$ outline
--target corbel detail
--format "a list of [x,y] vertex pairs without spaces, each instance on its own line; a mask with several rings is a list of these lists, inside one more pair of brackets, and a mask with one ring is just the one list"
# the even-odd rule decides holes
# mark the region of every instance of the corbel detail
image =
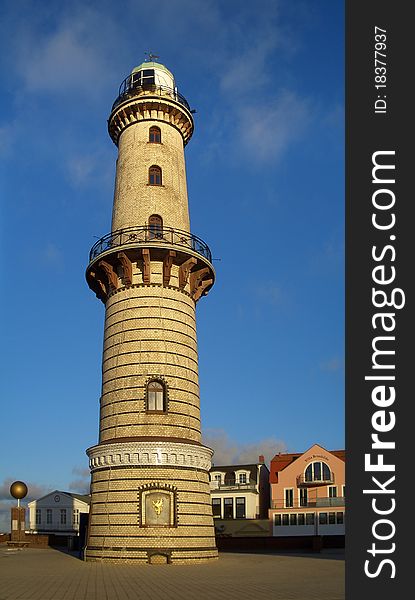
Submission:
[[97,276],[96,272],[91,270],[88,275],[88,282],[91,288],[95,293],[97,298],[105,302],[107,297],[107,290],[104,284]]
[[108,280],[109,288],[110,291],[114,291],[117,290],[118,286],[118,279],[117,275],[114,270],[112,265],[103,260],[102,260],[98,263],[98,267],[102,269],[105,273]]
[[176,251],[169,250],[166,254],[163,260],[163,284],[164,286],[168,286],[170,281],[171,273],[171,268],[173,263],[173,259],[176,255]]
[[143,266],[143,283],[146,284],[150,284],[151,273],[150,254],[150,250],[146,248],[142,248]]
[[179,271],[179,287],[182,291],[183,290],[188,280],[189,274],[194,265],[197,263],[197,259],[193,257],[191,257],[180,266]]
[[204,277],[206,275],[210,273],[210,269],[207,267],[200,269],[197,271],[192,272],[190,275],[190,294],[191,292],[192,296],[199,286],[200,283]]
[[132,264],[130,260],[124,252],[120,252],[116,255],[122,265],[123,273],[123,279],[124,285],[128,287],[132,284]]
[[205,288],[213,284],[213,279],[208,279],[210,280],[205,280],[201,281],[197,288],[194,292],[192,296],[195,301],[199,300],[199,298],[203,295]]

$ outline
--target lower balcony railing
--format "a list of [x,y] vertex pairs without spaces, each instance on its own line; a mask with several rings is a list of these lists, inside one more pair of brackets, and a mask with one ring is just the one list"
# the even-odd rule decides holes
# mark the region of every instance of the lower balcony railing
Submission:
[[90,262],[102,253],[117,247],[127,245],[144,245],[150,243],[162,243],[182,247],[193,251],[201,255],[210,262],[212,261],[211,251],[205,242],[196,236],[188,232],[167,227],[162,227],[158,228],[147,226],[139,226],[122,229],[112,232],[99,239],[93,246],[90,252],[89,258]]
[[345,497],[323,497],[305,501],[296,501],[291,504],[291,506],[287,506],[285,502],[277,500],[272,500],[271,504],[271,508],[275,509],[296,508],[308,508],[331,507],[336,507],[345,506]]

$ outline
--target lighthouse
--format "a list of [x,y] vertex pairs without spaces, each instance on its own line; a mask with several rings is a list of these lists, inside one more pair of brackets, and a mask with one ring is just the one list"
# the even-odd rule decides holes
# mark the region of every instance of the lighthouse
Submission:
[[190,228],[184,149],[193,134],[193,112],[184,96],[179,92],[173,74],[162,64],[152,58],[136,67],[122,83],[108,119],[109,135],[118,148],[111,231],[93,245],[86,274],[88,284],[105,306],[105,320],[102,365],[102,386],[98,443],[87,450],[91,473],[91,502],[85,558],[92,561],[159,563],[199,563],[217,558],[209,485],[212,450],[202,445],[195,304],[211,289],[215,278],[210,249]]

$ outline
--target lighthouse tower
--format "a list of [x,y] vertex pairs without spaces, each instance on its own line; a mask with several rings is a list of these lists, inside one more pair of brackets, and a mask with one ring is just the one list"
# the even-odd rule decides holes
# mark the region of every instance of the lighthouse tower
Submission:
[[86,277],[90,287],[105,305],[105,315],[99,443],[87,450],[91,472],[91,508],[85,556],[87,560],[162,563],[199,562],[217,558],[209,486],[212,451],[201,443],[200,411],[195,307],[197,302],[213,285],[215,276],[209,247],[190,231],[184,150],[193,133],[193,116],[186,99],[178,92],[173,75],[164,65],[151,60],[136,67],[122,83],[108,121],[109,135],[118,148],[111,232],[92,246]]

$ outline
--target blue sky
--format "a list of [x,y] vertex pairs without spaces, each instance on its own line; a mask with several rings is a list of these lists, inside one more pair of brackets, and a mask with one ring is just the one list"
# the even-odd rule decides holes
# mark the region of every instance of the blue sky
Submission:
[[187,172],[192,231],[211,246],[218,282],[197,307],[202,422],[208,442],[217,444],[217,459],[248,457],[262,450],[269,457],[278,450],[303,451],[316,442],[329,449],[344,448],[344,129],[343,2],[302,0],[244,2],[232,0],[163,0],[153,3],[125,0],[121,7],[111,0],[2,3],[0,127],[1,203],[2,419],[0,481],[6,499],[10,480],[21,479],[28,483],[32,494],[56,488],[78,490],[85,486],[87,463],[85,449],[97,442],[104,309],[83,280],[91,245],[110,230],[116,150],[106,131],[106,122],[120,83],[150,50],[175,74],[179,90],[195,110],[195,134],[186,149]]

